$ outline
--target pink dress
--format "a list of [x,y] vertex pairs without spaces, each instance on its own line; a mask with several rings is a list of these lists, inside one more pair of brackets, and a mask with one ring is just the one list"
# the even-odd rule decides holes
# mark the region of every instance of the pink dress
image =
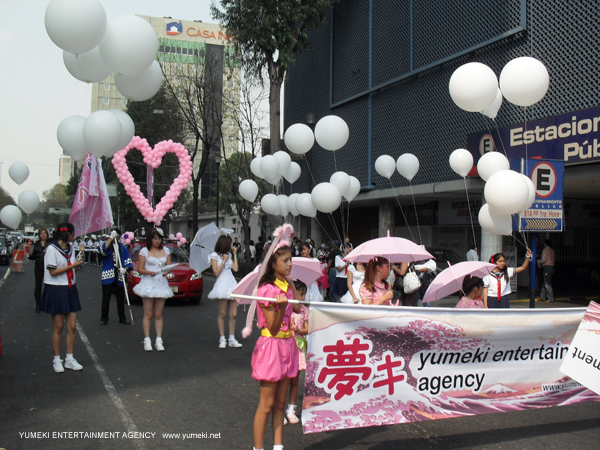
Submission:
[[[389,289],[386,289],[385,286],[377,283],[374,284],[375,292],[372,292],[365,288],[364,283],[361,286],[359,291],[361,300],[366,298],[367,299],[371,299],[371,304],[373,304],[381,298]],[[381,305],[385,305],[394,306],[392,298]]]
[[[306,370],[306,336],[293,332],[295,338],[296,337],[301,338],[300,341],[296,340],[299,350],[299,370]],[[308,309],[302,304],[300,313],[293,313],[292,320],[293,324],[295,324],[296,328],[300,329],[304,328],[306,323],[308,320]]]
[[[285,378],[295,378],[298,373],[298,366],[299,362],[298,349],[295,338],[292,336],[288,339],[260,336],[255,346],[252,357],[252,378],[261,381],[277,382]],[[285,294],[288,299],[293,299],[293,293],[291,287],[284,293],[281,289],[273,284],[266,284],[258,288],[257,296],[270,298],[274,298],[280,294]],[[273,306],[273,303],[259,301],[257,307],[257,318],[259,328],[267,328],[267,323],[261,306]],[[287,304],[280,331],[284,332],[289,331],[292,312],[292,304]],[[277,312],[279,306],[275,305]]]
[[456,306],[456,308],[485,308],[483,301],[480,299],[476,299],[472,300],[468,298],[463,296],[459,301]]

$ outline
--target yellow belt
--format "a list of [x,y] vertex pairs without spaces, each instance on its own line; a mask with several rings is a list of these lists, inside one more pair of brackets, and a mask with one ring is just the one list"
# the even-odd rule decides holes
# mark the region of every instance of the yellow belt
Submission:
[[293,336],[292,331],[279,331],[276,335],[272,335],[268,329],[264,327],[261,331],[261,336],[266,337],[273,337],[283,339],[287,339],[292,337]]

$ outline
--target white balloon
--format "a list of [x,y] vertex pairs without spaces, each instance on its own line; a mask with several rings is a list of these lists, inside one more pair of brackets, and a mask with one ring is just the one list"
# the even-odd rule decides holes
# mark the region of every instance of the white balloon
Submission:
[[269,176],[265,178],[266,181],[274,186],[280,185],[279,184],[282,178],[278,175],[274,175],[276,176]]
[[267,194],[262,197],[261,202],[261,207],[264,212],[268,214],[274,215],[278,215],[280,210],[280,204],[279,200],[277,196],[273,194]]
[[29,174],[29,168],[25,163],[21,162],[14,162],[9,168],[9,175],[12,180],[19,185],[21,185],[28,178]]
[[332,174],[330,178],[330,183],[334,185],[339,191],[340,195],[344,195],[350,187],[350,178],[346,172],[339,171]]
[[548,90],[549,86],[549,77],[548,72],[544,64],[535,58],[527,57],[521,57],[512,60],[505,65],[500,75],[500,88],[505,98],[510,102],[516,105],[526,107],[534,104],[538,102],[544,97]]
[[496,97],[492,103],[486,108],[482,110],[482,114],[492,119],[495,119],[500,108],[502,104],[503,98],[501,90],[498,88],[497,92]]
[[273,154],[273,157],[275,157],[279,164],[279,171],[281,176],[284,176],[291,164],[291,158],[289,154],[283,151],[278,151]]
[[295,217],[299,214],[299,212],[296,206],[296,201],[300,194],[296,193],[294,193],[289,196],[288,195],[287,204],[287,208],[290,213]]
[[302,193],[297,197],[296,202],[296,208],[301,215],[308,217],[316,217],[317,211],[316,207],[313,205],[312,200],[311,194],[307,193]]
[[507,158],[502,154],[493,150],[492,152],[488,152],[482,155],[477,164],[477,170],[480,177],[485,181],[486,181],[496,172],[503,170],[510,170],[510,164]]
[[6,205],[0,212],[0,221],[9,227],[14,229],[18,229],[20,223],[22,218],[22,214],[18,207],[11,205]]
[[289,211],[288,210],[288,196],[284,195],[285,194],[281,194],[277,196],[280,204],[279,209],[279,215],[284,216],[284,217],[288,215]]
[[529,192],[528,196],[527,201],[520,211],[518,212],[522,212],[529,209],[533,204],[535,201],[536,194],[536,190],[534,185],[531,179],[527,176],[523,174],[521,174],[523,177],[528,186]]
[[311,197],[312,203],[318,211],[325,213],[330,213],[336,210],[340,206],[342,195],[336,186],[331,183],[323,182],[325,183],[320,183],[314,187],[311,193]]
[[149,67],[139,73],[129,74],[115,74],[115,83],[120,93],[127,98],[136,101],[144,101],[153,97],[159,90],[162,84],[162,72],[158,61],[153,61]]
[[76,161],[80,161],[84,159],[90,148],[84,138],[83,131],[83,127],[86,120],[83,116],[74,115],[66,118],[61,122],[57,130],[57,139],[65,154],[71,156]]
[[258,194],[258,185],[252,180],[248,179],[241,182],[239,186],[239,192],[242,197],[246,200],[250,202],[254,202]]
[[149,67],[155,59],[158,51],[158,38],[152,26],[145,20],[140,17],[131,15],[117,17],[108,23],[104,37],[101,42],[99,48],[102,58],[109,67],[119,74],[133,74],[141,72]]
[[291,163],[285,174],[282,176],[291,184],[295,183],[297,181],[301,174],[301,168],[299,164],[295,162],[291,162]]
[[449,84],[449,90],[451,97],[455,104],[465,111],[474,112],[480,112],[487,108],[494,100],[496,96],[498,88],[498,81],[496,76],[492,69],[482,63],[472,62],[463,65],[456,69],[450,79]]
[[317,143],[325,150],[335,151],[341,148],[347,143],[349,136],[349,128],[345,121],[339,117],[334,115],[330,115],[324,117],[317,122],[314,133]]
[[290,126],[286,131],[284,137],[284,141],[287,148],[291,152],[297,154],[305,154],[313,147],[315,139],[312,129],[304,124],[298,123]]
[[474,162],[472,154],[468,150],[464,149],[457,149],[453,151],[449,158],[449,164],[453,171],[462,177],[466,177],[471,170]]
[[48,5],[45,12],[45,26],[50,39],[60,48],[68,52],[77,54],[86,52],[98,46],[104,35],[107,25],[106,13],[98,0],[52,0]]
[[95,157],[100,157],[114,148],[121,138],[123,131],[121,123],[115,114],[107,110],[100,110],[92,113],[86,120],[84,124],[83,131],[84,138],[90,150]]
[[490,207],[500,214],[505,215],[515,214],[522,210],[528,201],[529,195],[529,187],[521,174],[512,170],[503,170],[495,173],[487,179],[484,189],[484,196]]
[[262,158],[261,156],[257,156],[251,161],[250,165],[250,169],[253,174],[257,177],[263,179],[264,179],[265,175],[263,173],[260,168],[260,165]]
[[480,209],[478,216],[479,223],[482,228],[489,233],[500,235],[512,235],[512,217],[509,215],[502,215],[496,211],[488,204],[484,204]]
[[382,155],[377,158],[375,165],[375,169],[379,175],[385,178],[390,179],[396,170],[396,162],[392,156],[386,155]]
[[81,81],[88,83],[100,82],[109,76],[112,71],[104,62],[100,56],[98,47],[91,50],[78,55],[64,51],[63,52],[63,60],[66,68],[73,77]]
[[20,193],[18,200],[18,203],[21,209],[28,214],[32,213],[36,210],[40,203],[40,199],[37,193],[31,190],[27,190]]
[[276,158],[272,155],[266,155],[261,158],[260,164],[260,169],[263,174],[265,179],[270,182],[268,178],[272,179],[275,177],[280,178],[280,173],[279,164]]
[[408,180],[411,181],[417,173],[419,169],[419,162],[418,158],[414,155],[409,153],[405,153],[398,158],[396,166],[399,173]]
[[135,126],[133,121],[129,115],[123,111],[115,109],[111,109],[110,111],[120,120],[123,132],[119,141],[113,149],[105,154],[104,156],[113,156],[116,152],[121,150],[129,144],[134,136],[135,132]]
[[351,202],[360,192],[361,186],[360,182],[356,177],[352,176],[350,176],[350,186],[343,196],[349,202]]

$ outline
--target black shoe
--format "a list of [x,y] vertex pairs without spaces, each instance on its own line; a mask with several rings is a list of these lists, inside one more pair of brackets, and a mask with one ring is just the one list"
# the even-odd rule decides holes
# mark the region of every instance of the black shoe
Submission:
[[108,321],[106,320],[101,320],[100,323],[100,325],[107,325],[108,323]]
[[125,319],[126,320],[120,320],[119,323],[125,325],[131,325],[131,322],[130,321]]

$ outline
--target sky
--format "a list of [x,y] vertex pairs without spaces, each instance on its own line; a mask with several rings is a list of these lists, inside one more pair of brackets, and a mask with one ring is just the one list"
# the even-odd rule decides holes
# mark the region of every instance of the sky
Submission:
[[[0,185],[17,201],[19,194],[25,190],[32,190],[42,197],[42,192],[51,188],[59,182],[59,161],[62,151],[56,137],[56,130],[63,119],[72,115],[90,116],[91,108],[91,86],[72,77],[64,66],[62,50],[55,46],[46,33],[43,16],[50,0],[0,0],[0,86],[0,161],[2,165]],[[185,20],[200,20],[204,22],[215,23],[210,14],[211,0],[99,0],[106,12],[108,21],[119,16],[136,14]],[[19,186],[10,179],[8,172],[10,165],[18,160],[28,165],[30,172],[29,178]]]

